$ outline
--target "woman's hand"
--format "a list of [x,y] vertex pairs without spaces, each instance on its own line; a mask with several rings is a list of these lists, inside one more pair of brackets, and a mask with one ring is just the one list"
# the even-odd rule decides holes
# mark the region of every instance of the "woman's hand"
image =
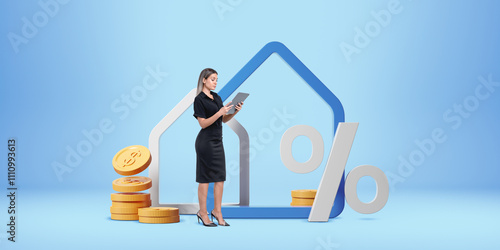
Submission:
[[234,108],[236,109],[235,113],[239,112],[242,108],[242,105],[245,103],[241,102]]
[[232,114],[226,114],[233,105],[228,106],[229,104],[229,103],[218,112],[220,112],[227,107],[227,111],[226,109],[225,112],[223,116],[223,122],[225,123],[230,120],[231,120],[233,116],[237,114],[242,108],[243,102],[240,102],[235,108],[235,112]]
[[234,105],[230,105],[231,101],[228,103],[217,112],[222,116],[226,114]]

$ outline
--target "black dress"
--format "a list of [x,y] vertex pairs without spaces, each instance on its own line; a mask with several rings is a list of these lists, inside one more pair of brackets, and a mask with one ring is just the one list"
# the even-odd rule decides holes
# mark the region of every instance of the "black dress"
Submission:
[[[203,183],[226,181],[225,157],[222,139],[222,115],[213,123],[204,129],[200,130],[195,142],[195,147],[197,156],[196,167],[196,182]],[[203,91],[195,97],[193,108],[194,106],[194,117],[209,118],[219,111],[222,106],[223,108],[223,103],[220,97],[217,93],[210,91],[214,99],[209,98]]]

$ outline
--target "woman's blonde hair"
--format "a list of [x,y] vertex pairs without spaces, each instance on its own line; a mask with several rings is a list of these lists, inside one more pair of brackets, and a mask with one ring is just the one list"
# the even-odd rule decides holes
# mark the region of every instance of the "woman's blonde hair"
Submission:
[[219,74],[214,69],[210,68],[206,68],[201,71],[198,82],[197,91],[196,95],[200,94],[203,89],[204,83],[203,85],[203,80],[208,78],[211,75],[215,73],[215,74]]

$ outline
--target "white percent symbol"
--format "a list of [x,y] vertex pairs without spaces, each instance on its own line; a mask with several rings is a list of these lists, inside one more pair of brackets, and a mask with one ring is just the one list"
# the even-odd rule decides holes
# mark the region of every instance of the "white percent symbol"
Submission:
[[[331,149],[320,184],[317,190],[316,196],[309,217],[308,221],[327,221],[335,199],[349,155],[357,129],[359,123],[339,123]],[[362,165],[356,167],[350,171],[345,180],[345,197],[347,202],[352,209],[360,213],[367,214],[375,213],[384,207],[388,199],[389,193],[389,184],[386,175],[377,167],[369,165]],[[290,128],[283,134],[280,145],[280,154],[283,164],[290,170],[297,173],[307,173],[316,169],[322,162],[324,151],[323,140],[319,132],[311,126],[303,125],[297,125]],[[302,135],[307,137],[311,140],[312,146],[312,151],[310,159],[302,164],[294,160],[292,153],[292,144],[294,139]],[[367,203],[360,201],[357,195],[357,185],[359,180],[365,176],[370,176],[376,181],[376,194],[373,200]]]

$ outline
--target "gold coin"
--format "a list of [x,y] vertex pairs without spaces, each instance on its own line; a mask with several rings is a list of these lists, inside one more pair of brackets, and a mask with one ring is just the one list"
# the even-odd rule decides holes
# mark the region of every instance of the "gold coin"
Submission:
[[139,218],[139,216],[138,215],[130,214],[113,214],[112,212],[111,217],[111,219],[116,220],[138,220]]
[[136,202],[126,202],[112,201],[112,206],[114,207],[131,208],[135,208],[150,207],[151,205],[151,201],[149,200],[150,201]]
[[112,185],[114,190],[120,192],[134,192],[146,190],[152,187],[152,181],[150,178],[141,176],[135,176],[133,177],[125,177],[119,178],[113,181]]
[[292,198],[292,202],[289,204],[292,206],[312,206],[314,201],[314,199],[310,198]]
[[305,189],[303,190],[292,190],[291,192],[291,196],[295,198],[315,198],[317,190]]
[[111,200],[114,201],[145,201],[150,200],[150,194],[148,193],[112,193],[111,196]]
[[150,152],[146,147],[139,145],[133,145],[125,148],[121,150],[113,157],[112,164],[115,170],[118,174],[128,176],[137,174],[143,171],[150,165],[151,161],[151,156]]
[[178,208],[168,207],[150,207],[146,208],[142,208],[138,209],[138,212],[139,216],[146,217],[160,217],[175,216],[179,216],[179,210]]
[[165,223],[176,223],[180,221],[180,217],[178,216],[159,217],[147,217],[139,216],[139,222],[144,223],[162,224]]
[[110,212],[113,214],[133,214],[138,215],[138,207],[117,207],[111,206],[110,208]]

